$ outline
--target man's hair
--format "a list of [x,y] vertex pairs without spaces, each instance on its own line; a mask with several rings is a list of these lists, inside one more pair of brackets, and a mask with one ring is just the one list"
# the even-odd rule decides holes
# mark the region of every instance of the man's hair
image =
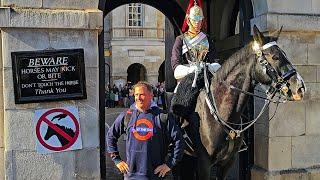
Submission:
[[140,81],[133,86],[133,90],[135,91],[135,88],[138,87],[142,87],[142,86],[146,87],[149,92],[153,93],[153,89],[151,84],[145,81]]

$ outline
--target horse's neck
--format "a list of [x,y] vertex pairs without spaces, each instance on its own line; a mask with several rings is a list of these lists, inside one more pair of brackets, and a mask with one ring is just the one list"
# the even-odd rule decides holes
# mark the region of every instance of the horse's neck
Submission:
[[[218,114],[223,120],[235,123],[239,123],[242,109],[247,98],[245,95],[237,91],[230,89],[231,85],[243,90],[248,91],[252,86],[251,82],[252,76],[256,61],[255,60],[253,55],[252,57],[248,46],[246,46],[233,55],[223,63],[220,69],[212,79],[211,90],[213,93],[218,110]],[[204,92],[201,92],[202,94],[198,100],[196,111],[200,112],[199,115],[201,119],[201,123],[199,131],[201,136],[201,140],[209,156],[210,156],[214,159],[217,153],[224,151],[225,147],[221,145],[225,140],[226,134],[223,129],[221,124],[214,120],[214,116],[210,115],[209,109],[206,105],[206,101],[204,97]]]
[[244,91],[248,91],[252,86],[252,72],[254,68],[256,62],[254,59],[248,48],[250,48],[247,45],[229,58],[225,62],[222,66],[220,71],[218,71],[217,76],[213,84],[213,90],[220,115],[226,120],[229,121],[231,117],[240,115],[242,108],[245,103],[247,99],[246,95],[230,88],[231,85],[243,90]]
[[[57,138],[58,138],[62,145],[63,146],[69,143],[69,141],[64,137],[58,133],[56,133]],[[65,132],[66,132],[65,127],[63,126],[58,125],[59,128]]]
[[61,135],[60,134],[56,134],[56,135],[60,142],[63,147],[65,144],[68,144],[68,141]]

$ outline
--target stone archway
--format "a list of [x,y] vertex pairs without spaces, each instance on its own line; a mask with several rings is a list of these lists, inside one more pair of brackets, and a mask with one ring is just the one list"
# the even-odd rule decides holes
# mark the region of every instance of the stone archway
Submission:
[[134,84],[135,84],[139,81],[146,81],[147,79],[146,77],[147,71],[144,65],[143,65],[139,63],[136,63],[132,64],[128,67],[127,72],[127,81],[129,81]]

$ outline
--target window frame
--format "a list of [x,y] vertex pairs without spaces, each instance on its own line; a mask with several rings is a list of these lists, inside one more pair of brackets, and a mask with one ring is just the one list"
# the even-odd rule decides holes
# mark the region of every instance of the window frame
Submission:
[[[127,18],[126,16],[127,27],[137,28],[141,28],[144,27],[144,5],[140,3],[129,3],[127,6]],[[134,9],[133,8],[135,7],[136,8],[141,8],[139,14],[138,9],[136,12],[130,12],[130,8]],[[141,25],[133,25],[134,22],[139,22],[140,20]],[[136,15],[137,17],[135,18],[130,17],[130,15]],[[140,15],[140,18],[138,18],[137,19],[138,15]],[[130,22],[132,22],[131,26],[130,23]]]

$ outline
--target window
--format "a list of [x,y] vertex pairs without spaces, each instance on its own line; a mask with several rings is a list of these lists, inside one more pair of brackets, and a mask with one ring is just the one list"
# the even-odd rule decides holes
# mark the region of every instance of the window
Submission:
[[138,3],[130,3],[128,6],[128,26],[131,27],[141,27],[143,26],[142,17],[143,13],[142,15],[142,4]]

